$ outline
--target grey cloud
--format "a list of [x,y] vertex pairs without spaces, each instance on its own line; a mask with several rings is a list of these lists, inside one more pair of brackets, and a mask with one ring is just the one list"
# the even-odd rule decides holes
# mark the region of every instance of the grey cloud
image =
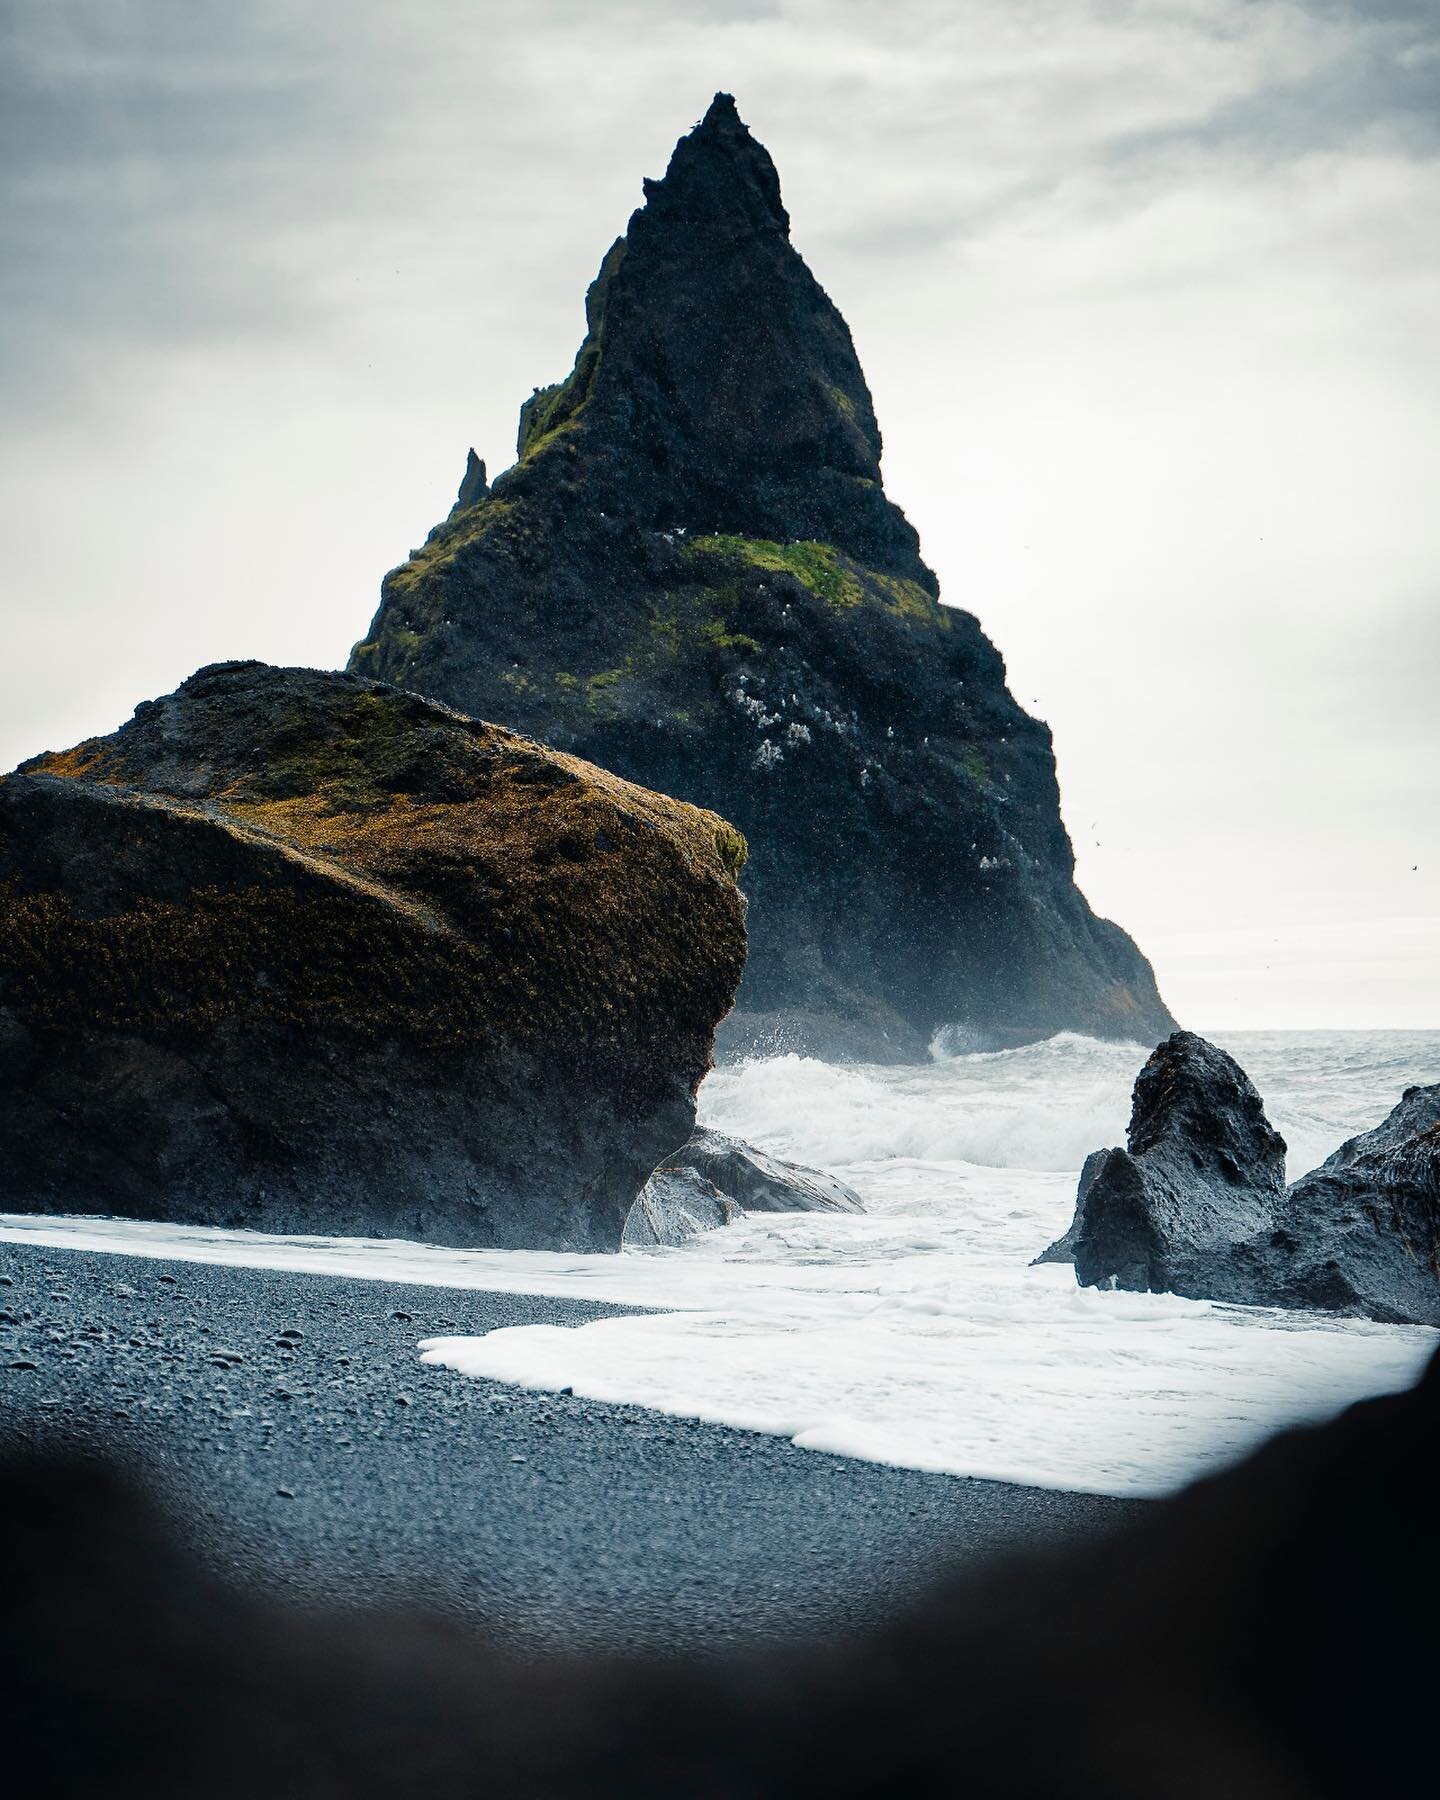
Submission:
[[1172,146],[1202,145],[1243,150],[1266,160],[1283,160],[1313,151],[1351,147],[1367,141],[1375,147],[1391,144],[1427,158],[1440,151],[1440,54],[1430,55],[1428,41],[1403,28],[1361,34],[1324,68],[1295,81],[1279,81],[1220,106],[1202,120],[1130,135],[1114,143],[1109,154],[1117,160],[1152,158]]

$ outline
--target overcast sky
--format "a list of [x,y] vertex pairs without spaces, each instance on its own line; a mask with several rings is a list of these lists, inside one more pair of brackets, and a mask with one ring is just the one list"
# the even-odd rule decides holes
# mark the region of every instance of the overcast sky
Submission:
[[1338,0],[760,0],[664,5],[648,0],[346,0],[0,0],[0,548],[5,576],[0,766],[110,727],[202,663],[232,657],[337,665],[370,621],[381,578],[449,507],[472,442],[494,473],[511,461],[519,402],[568,370],[583,329],[583,288],[677,138],[723,87],[777,160],[797,244],[850,323],[886,435],[886,486],[916,524],[947,599],[975,610],[1007,658],[1017,698],[1052,723],[1082,887],[1150,953],[1171,1006],[1190,1025],[1440,1025],[1440,59],[1440,7]]

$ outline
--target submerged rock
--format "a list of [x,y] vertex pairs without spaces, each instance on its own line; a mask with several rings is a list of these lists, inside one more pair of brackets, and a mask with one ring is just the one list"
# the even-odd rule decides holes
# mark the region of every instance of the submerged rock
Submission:
[[1385,1321],[1440,1325],[1440,1085],[1410,1088],[1383,1124],[1348,1141],[1318,1168],[1287,1188],[1284,1184],[1284,1142],[1266,1121],[1260,1096],[1232,1058],[1192,1033],[1178,1033],[1155,1051],[1137,1080],[1127,1147],[1094,1152],[1083,1165],[1073,1226],[1036,1261],[1073,1260],[1080,1285],[1171,1292],[1228,1302],[1340,1311]]
[[1144,958],[1120,928],[1094,916],[1073,882],[1073,851],[1061,820],[1050,734],[1011,698],[1002,661],[970,613],[943,606],[911,525],[884,493],[874,406],[845,323],[792,245],[774,164],[720,94],[607,254],[586,299],[588,332],[571,374],[524,405],[516,464],[486,488],[473,452],[459,504],[407,563],[386,577],[379,612],[350,666],[520,728],[650,786],[720,810],[749,836],[750,961],[726,1043],[866,1058],[923,1060],[937,1028],[962,1024],[993,1046],[1069,1029],[1105,1036],[1150,1037],[1173,1027]]
[[745,1212],[862,1212],[865,1206],[857,1193],[831,1174],[774,1157],[723,1133],[699,1126],[681,1150],[651,1176],[633,1209],[625,1231],[625,1244],[678,1244],[700,1231],[724,1226]]
[[415,696],[356,677],[241,663],[205,669],[109,737],[36,759],[0,783],[0,1211],[114,1214],[268,1230],[420,1237],[450,1244],[615,1249],[636,1194],[660,1156],[692,1127],[695,1091],[744,964],[743,902],[735,885],[744,842],[724,821]]

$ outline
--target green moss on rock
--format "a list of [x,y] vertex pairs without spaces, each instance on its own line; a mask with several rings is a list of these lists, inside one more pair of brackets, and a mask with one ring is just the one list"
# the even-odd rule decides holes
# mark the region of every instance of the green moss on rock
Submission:
[[[654,1041],[646,1090],[669,1078],[677,1029],[690,1037],[688,1061],[728,1005],[743,962],[743,905],[733,884],[744,842],[724,821],[501,730],[358,678],[280,671],[257,700],[254,664],[203,675],[114,736],[36,760],[0,786],[11,802],[0,844],[0,877],[9,883],[0,933],[0,973],[8,1003],[36,1028],[99,1027],[188,1040],[230,1018],[367,1035],[398,1034],[428,1051],[510,1038],[561,1058],[613,1053],[635,1074],[637,1049]],[[122,903],[96,908],[81,886],[38,884],[27,871],[21,801],[42,792],[49,810],[79,807],[98,828],[136,845],[136,880]],[[184,895],[166,893],[161,862],[182,870]]]
[[687,554],[694,559],[720,558],[770,572],[788,574],[829,605],[841,607],[858,606],[864,599],[864,587],[852,564],[832,545],[808,541],[785,543],[730,534],[719,534],[694,538],[687,546]]

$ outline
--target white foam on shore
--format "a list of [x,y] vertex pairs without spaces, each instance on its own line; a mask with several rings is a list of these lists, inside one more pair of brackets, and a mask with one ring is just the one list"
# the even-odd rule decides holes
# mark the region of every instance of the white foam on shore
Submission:
[[[1030,1259],[1070,1222],[1077,1162],[1087,1149],[1121,1140],[1138,1050],[1060,1038],[1047,1045],[911,1069],[837,1068],[793,1056],[717,1072],[702,1091],[702,1117],[779,1153],[830,1166],[866,1197],[866,1215],[760,1215],[677,1248],[609,1256],[460,1251],[396,1241],[302,1238],[92,1219],[0,1218],[0,1239],[192,1261],[578,1299],[668,1310],[570,1327],[543,1325],[424,1341],[421,1356],[465,1373],[788,1435],[803,1446],[915,1467],[1115,1494],[1156,1494],[1232,1457],[1278,1427],[1411,1382],[1438,1341],[1435,1332],[1318,1315],[1079,1289],[1068,1266],[1029,1267]],[[1369,1046],[1259,1034],[1234,1048],[1268,1096],[1277,1125],[1305,1143],[1295,1172],[1385,1114],[1404,1084],[1440,1073],[1440,1034],[1373,1034]]]

